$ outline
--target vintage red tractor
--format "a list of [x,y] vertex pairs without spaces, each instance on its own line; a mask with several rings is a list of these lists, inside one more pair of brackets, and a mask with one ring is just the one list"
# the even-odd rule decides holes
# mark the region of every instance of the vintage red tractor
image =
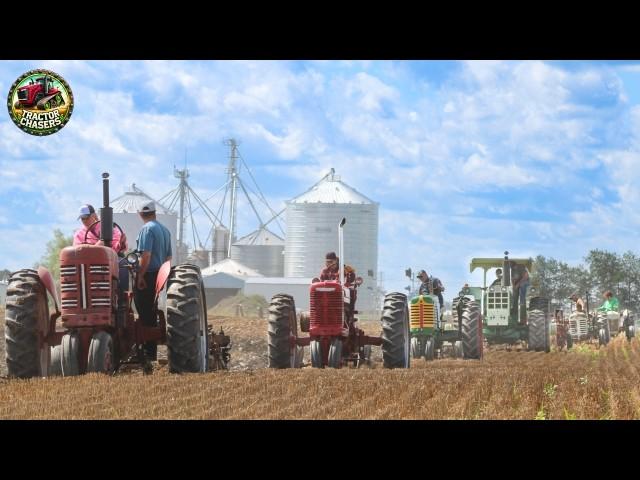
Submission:
[[[310,346],[311,366],[317,368],[340,368],[345,365],[359,366],[370,363],[371,349],[373,345],[382,347],[383,365],[387,368],[410,368],[410,348],[409,317],[406,294],[398,293],[386,294],[382,316],[382,332],[380,337],[369,336],[358,327],[355,306],[355,296],[357,287],[363,282],[358,276],[354,285],[345,286],[343,259],[343,228],[347,220],[343,218],[339,225],[339,264],[340,279],[336,281],[314,281],[310,287],[310,312],[301,314],[299,330],[294,298],[290,295],[284,293],[273,296],[269,309],[268,330],[268,363],[270,368],[298,368],[302,366],[302,354],[304,346]],[[308,332],[310,336],[299,336],[299,331]]]
[[563,309],[559,308],[555,310],[555,314],[554,314],[556,330],[556,345],[559,350],[566,347],[567,350],[571,349],[573,345],[573,338],[571,334],[570,327],[570,318],[565,318]]
[[31,80],[30,83],[19,88],[17,94],[19,98],[14,107],[22,109],[36,107],[40,110],[47,110],[66,104],[61,91],[53,86],[54,79],[48,75],[36,78],[36,81]]
[[[169,262],[165,262],[159,271],[155,287],[157,326],[144,326],[132,310],[134,280],[139,257],[135,252],[121,260],[110,246],[113,233],[112,210],[109,206],[109,173],[103,173],[103,194],[104,206],[101,210],[102,226],[100,236],[105,246],[84,244],[64,248],[60,254],[60,282],[61,298],[59,302],[52,275],[44,268],[19,270],[11,275],[7,289],[5,334],[7,368],[10,376],[24,378],[45,376],[49,374],[76,375],[88,372],[115,373],[122,364],[137,363],[142,365],[146,374],[150,372],[151,364],[142,347],[146,341],[167,345],[169,370],[174,373],[207,371],[209,359],[209,342],[204,291],[199,267],[187,263],[171,267]],[[121,269],[125,269],[129,281],[126,289],[121,285]],[[50,314],[47,292],[52,296],[55,312]],[[162,301],[166,283],[166,302]]]

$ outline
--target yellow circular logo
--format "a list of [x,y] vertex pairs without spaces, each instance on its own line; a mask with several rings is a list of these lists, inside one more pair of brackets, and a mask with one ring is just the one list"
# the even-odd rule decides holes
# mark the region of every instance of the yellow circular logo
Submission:
[[19,77],[10,88],[7,103],[9,114],[15,124],[24,131],[32,135],[41,136],[53,134],[63,128],[70,119],[73,109],[73,94],[67,82],[59,75],[51,71],[39,69],[29,71]]

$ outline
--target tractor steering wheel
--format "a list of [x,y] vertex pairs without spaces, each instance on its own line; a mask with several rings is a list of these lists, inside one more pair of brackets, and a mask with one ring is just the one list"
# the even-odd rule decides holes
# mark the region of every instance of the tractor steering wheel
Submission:
[[[87,244],[87,236],[89,232],[96,224],[101,223],[101,220],[97,220],[90,225],[85,233],[83,244]],[[117,227],[121,234],[121,236],[125,234],[124,233],[119,225],[115,222],[113,222],[113,226]],[[94,235],[99,238],[99,235],[96,235],[94,231]]]

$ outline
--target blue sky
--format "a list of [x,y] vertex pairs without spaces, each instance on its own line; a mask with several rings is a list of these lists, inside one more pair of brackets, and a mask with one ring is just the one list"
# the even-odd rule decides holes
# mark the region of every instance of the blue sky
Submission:
[[[239,140],[241,153],[273,208],[280,211],[285,200],[302,192],[334,167],[344,181],[380,204],[379,266],[389,291],[405,287],[404,268],[424,268],[444,280],[449,299],[465,281],[479,282],[480,274],[468,275],[468,263],[473,256],[500,256],[504,249],[519,257],[541,254],[577,264],[592,247],[619,252],[636,251],[640,197],[640,62],[442,61],[2,61],[0,65],[0,91],[5,92],[19,75],[33,68],[48,68],[62,75],[72,87],[76,102],[70,122],[59,133],[38,139],[20,131],[4,113],[0,118],[0,269],[29,267],[39,259],[54,227],[70,233],[77,227],[76,212],[81,202],[100,204],[100,172],[111,171],[113,198],[133,182],[156,198],[174,188],[173,165],[183,166],[186,149],[191,186],[205,199],[224,183],[228,151],[222,141],[231,136]],[[241,236],[257,227],[248,205],[240,204],[239,223]]]

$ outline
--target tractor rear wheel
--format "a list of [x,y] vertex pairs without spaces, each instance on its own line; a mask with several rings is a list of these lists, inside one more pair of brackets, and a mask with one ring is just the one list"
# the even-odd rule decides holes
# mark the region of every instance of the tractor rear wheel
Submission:
[[61,367],[63,376],[75,376],[80,374],[79,359],[79,339],[77,333],[69,333],[62,336],[61,347]]
[[529,311],[528,316],[528,340],[527,349],[535,351],[546,351],[549,346],[548,331],[548,321],[543,311],[538,309]]
[[382,331],[381,335],[382,339],[383,366],[386,368],[409,368],[410,364],[410,347],[409,316],[407,302],[407,297],[401,293],[396,292],[385,295],[382,319]]
[[328,361],[328,367],[333,368],[341,368],[342,364],[342,355],[343,343],[341,338],[337,337],[332,339],[329,350]]
[[425,347],[425,343],[423,339],[419,337],[411,337],[411,345],[412,356],[415,360],[424,356]]
[[61,351],[61,345],[57,345],[51,348],[51,362],[49,368],[49,376],[62,376]]
[[322,346],[321,341],[317,340],[310,341],[310,350],[311,364],[313,368],[323,368],[323,357]]
[[95,333],[92,337],[89,348],[87,370],[89,372],[96,372],[110,374],[114,371],[114,355],[113,340],[110,334],[104,331],[100,331]]
[[483,353],[483,346],[482,323],[479,304],[474,300],[465,300],[461,308],[462,313],[461,318],[462,326],[461,324],[463,359],[482,359]]
[[167,348],[169,369],[170,373],[202,373],[208,370],[209,349],[206,307],[200,269],[193,265],[183,264],[172,268],[167,284],[167,298],[166,302],[167,314]]
[[299,366],[297,360],[297,346],[292,341],[292,337],[297,338],[297,319],[294,300],[290,295],[282,294],[278,294],[273,297],[269,306],[268,327],[268,366],[271,368],[295,368]]
[[50,347],[46,343],[39,346],[39,336],[48,334],[49,317],[47,293],[35,270],[25,269],[12,274],[7,285],[5,319],[6,361],[9,376],[21,378],[40,377],[47,376],[50,362]]
[[426,361],[430,361],[434,360],[435,356],[435,343],[434,338],[430,337],[424,340],[424,342],[425,349],[424,350],[424,356]]

